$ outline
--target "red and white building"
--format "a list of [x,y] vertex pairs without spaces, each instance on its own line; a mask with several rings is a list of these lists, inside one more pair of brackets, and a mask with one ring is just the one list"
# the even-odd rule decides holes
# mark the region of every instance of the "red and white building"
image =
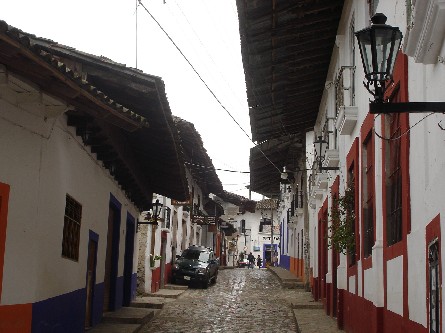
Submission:
[[[252,7],[258,6],[254,16],[241,16],[245,21],[259,19],[261,13],[272,13],[275,35],[271,36],[272,59],[276,60],[275,69],[300,37],[308,49],[306,68],[310,68],[310,62],[321,63],[320,59],[329,60],[324,82],[316,82],[316,73],[311,77],[305,70],[288,72],[288,80],[276,81],[271,75],[272,85],[278,92],[281,84],[293,93],[293,80],[306,83],[322,91],[313,110],[316,118],[312,128],[306,131],[303,157],[297,153],[293,157],[301,163],[297,167],[284,163],[294,174],[289,189],[295,193],[296,184],[303,184],[304,193],[303,208],[299,217],[284,219],[292,232],[295,222],[307,241],[302,241],[307,250],[301,250],[313,297],[323,302],[326,314],[336,318],[339,327],[349,332],[442,332],[444,311],[442,301],[443,267],[445,249],[442,239],[445,208],[445,157],[443,151],[445,136],[444,113],[407,113],[374,115],[369,113],[369,102],[372,97],[361,83],[365,78],[357,41],[354,33],[370,25],[370,17],[375,13],[383,13],[388,17],[387,24],[399,27],[403,35],[402,45],[396,60],[392,83],[384,95],[390,103],[445,101],[445,2],[440,0],[410,1],[368,1],[350,0],[327,2],[308,1],[297,8],[284,9],[278,5],[268,12],[258,5],[238,1],[238,10],[254,13]],[[336,253],[329,244],[335,198],[344,195],[347,184],[354,181],[355,220],[353,225],[355,249],[349,255]],[[340,13],[339,22],[329,30],[337,32],[330,52],[317,53],[322,44],[310,43],[321,39],[321,31],[328,26],[329,15],[321,16],[330,9],[332,21],[335,13]],[[330,143],[322,166],[331,168],[320,171],[314,160],[314,143],[320,136]],[[290,263],[281,264],[295,273],[295,234],[290,233],[286,243],[290,244],[288,254]],[[282,28],[293,20],[303,31],[298,35]],[[295,48],[292,60],[286,64],[291,67],[305,51],[303,47]],[[306,98],[302,96],[293,100],[295,115],[299,113]],[[281,34],[287,34],[287,48],[279,48]],[[241,36],[253,45],[258,41],[246,33]],[[248,82],[248,91],[257,88],[255,78]],[[298,132],[298,128],[290,125],[287,129],[289,136]],[[260,26],[247,25],[239,29],[243,32]],[[291,206],[288,202],[281,212],[282,217]],[[246,58],[252,62],[257,58],[244,56],[246,69]],[[286,128],[286,119],[282,118],[282,127]],[[256,95],[251,93],[252,107]],[[311,27],[310,22],[319,22]],[[311,58],[309,49],[315,54]]]

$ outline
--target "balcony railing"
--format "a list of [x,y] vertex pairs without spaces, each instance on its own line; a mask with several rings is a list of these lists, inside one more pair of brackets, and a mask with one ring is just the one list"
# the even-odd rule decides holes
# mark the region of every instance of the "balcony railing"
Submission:
[[336,127],[341,135],[350,135],[355,126],[357,119],[358,109],[355,102],[355,66],[342,66],[340,69],[335,81],[336,97]]

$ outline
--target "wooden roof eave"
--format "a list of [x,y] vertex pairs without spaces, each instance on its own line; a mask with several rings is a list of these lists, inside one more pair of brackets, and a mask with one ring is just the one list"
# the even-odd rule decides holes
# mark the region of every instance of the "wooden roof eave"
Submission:
[[[342,13],[343,1],[339,0],[324,2],[313,0],[295,3],[277,0],[272,3],[259,2],[255,1],[237,0],[242,48],[242,55],[245,71],[249,106],[255,107],[261,103],[256,96],[261,96],[262,106],[269,115],[279,114],[287,109],[297,112],[303,108],[317,109],[321,99],[322,89],[317,89],[316,99],[304,102],[298,99],[299,89],[304,95],[318,86],[323,87],[326,76],[339,19]],[[256,141],[262,141],[270,138],[260,133],[272,133],[275,137],[283,132],[279,130],[280,124],[276,125],[273,131],[262,129],[256,123],[255,115],[250,111],[251,119],[252,135]],[[313,84],[306,85],[295,75],[301,72],[305,73],[315,68],[319,74],[306,78]],[[303,123],[304,128],[312,127],[316,120],[316,112]],[[285,124],[287,131],[298,133],[303,130]]]
[[[84,112],[95,119],[118,127],[128,133],[146,132],[148,124],[144,118],[118,104],[77,75],[63,64],[46,52],[42,51],[38,46],[31,46],[28,38],[20,34],[14,27],[12,31],[4,21],[0,21],[0,43],[3,44],[0,54],[0,62],[5,63],[10,71],[34,83],[47,93],[63,100],[77,109],[72,112]],[[185,200],[188,194],[188,189],[183,162],[180,152],[176,150],[176,162],[173,168],[177,170],[175,174],[181,177],[164,188],[160,186],[153,186],[159,189],[158,193],[180,200]],[[134,188],[134,192],[144,193],[145,198],[143,203],[139,202],[139,207],[151,201],[151,186],[141,177],[137,176],[140,189]],[[134,162],[132,172],[138,174],[137,168],[143,168],[140,164]],[[9,56],[5,58],[5,52],[9,52]],[[151,170],[145,168],[144,172]],[[173,138],[174,133],[170,132]],[[168,177],[158,177],[164,179]]]
[[[291,170],[296,170],[298,167],[298,162],[305,152],[304,141],[303,137],[295,136],[289,137],[287,136],[282,138],[263,142],[257,146],[261,149],[261,151],[255,147],[251,148],[250,153],[250,189],[258,193],[269,196],[279,191],[280,180],[281,174],[277,168],[285,167]],[[262,154],[266,154],[267,158]]]

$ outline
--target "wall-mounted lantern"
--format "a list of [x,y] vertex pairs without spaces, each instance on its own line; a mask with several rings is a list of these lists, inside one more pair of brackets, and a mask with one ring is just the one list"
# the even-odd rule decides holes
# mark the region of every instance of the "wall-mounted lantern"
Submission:
[[420,102],[390,103],[384,100],[385,92],[392,81],[392,75],[396,58],[400,47],[403,35],[399,28],[390,26],[386,24],[387,17],[381,13],[376,13],[371,19],[372,25],[355,33],[358,43],[366,80],[364,83],[365,88],[376,98],[370,104],[370,114],[383,113],[426,112],[445,112],[445,102]]
[[337,167],[324,167],[322,166],[323,162],[325,159],[326,152],[329,143],[320,135],[317,140],[314,141],[315,154],[316,154],[315,158],[318,165],[318,171],[320,172],[326,170],[339,170],[339,168]]
[[163,204],[162,203],[161,204],[157,198],[156,200],[153,204],[152,202],[152,207],[150,211],[150,214],[146,214],[148,215],[144,221],[137,221],[137,230],[139,229],[139,225],[143,224],[154,225],[158,225],[158,219],[160,215]]

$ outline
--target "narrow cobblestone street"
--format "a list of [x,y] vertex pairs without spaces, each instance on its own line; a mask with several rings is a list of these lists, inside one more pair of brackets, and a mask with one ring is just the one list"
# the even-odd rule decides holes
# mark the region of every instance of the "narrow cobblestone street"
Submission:
[[260,332],[296,332],[296,324],[290,306],[290,301],[295,298],[296,294],[304,291],[293,289],[283,289],[272,273],[263,269],[255,269],[239,268],[237,269],[220,270],[217,283],[206,289],[195,287],[190,288],[179,298],[165,304],[164,309],[140,331],[144,333],[155,332],[241,332],[247,333]]

